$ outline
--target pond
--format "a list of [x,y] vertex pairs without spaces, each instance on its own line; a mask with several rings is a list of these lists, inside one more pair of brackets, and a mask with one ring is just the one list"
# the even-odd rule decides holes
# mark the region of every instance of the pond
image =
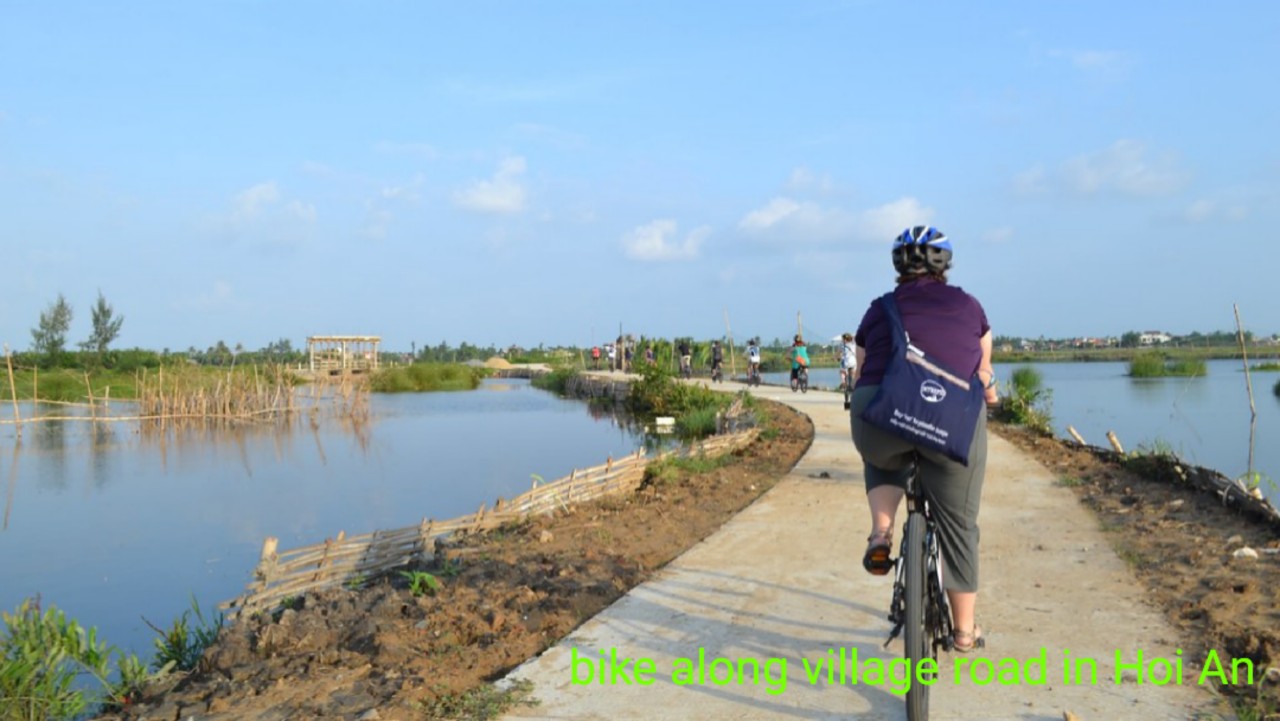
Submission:
[[[243,592],[267,536],[278,536],[282,550],[318,542],[343,531],[352,534],[419,523],[424,517],[444,520],[476,511],[480,504],[528,491],[535,475],[547,481],[637,450],[644,437],[607,412],[533,388],[526,380],[489,379],[475,392],[372,395],[370,422],[357,434],[337,417],[279,427],[170,435],[164,443],[138,432],[137,423],[50,422],[24,425],[19,443],[13,425],[0,426],[0,492],[5,496],[0,542],[0,609],[12,611],[22,599],[39,594],[44,605],[56,605],[84,625],[97,627],[101,639],[149,658],[154,634],[142,619],[166,627],[196,600],[206,610]],[[37,410],[27,404],[19,409],[24,419]]]
[[[996,364],[997,375],[1007,388],[1014,368],[1032,367],[1042,375],[1044,387],[1050,390],[1049,408],[1056,434],[1066,439],[1069,424],[1090,444],[1107,447],[1106,431],[1114,431],[1126,450],[1147,449],[1169,449],[1190,463],[1214,469],[1233,479],[1243,475],[1249,470],[1250,407],[1242,362],[1235,360],[1209,360],[1206,377],[1142,379],[1128,377],[1127,362],[1079,362]],[[1272,392],[1279,373],[1254,371],[1251,375],[1257,416],[1253,449],[1253,469],[1280,484],[1280,399]],[[809,376],[814,387],[835,388],[839,382],[837,368],[817,368]],[[766,383],[787,384],[789,373],[764,373]],[[1265,481],[1261,486],[1274,505],[1280,505],[1280,492]]]

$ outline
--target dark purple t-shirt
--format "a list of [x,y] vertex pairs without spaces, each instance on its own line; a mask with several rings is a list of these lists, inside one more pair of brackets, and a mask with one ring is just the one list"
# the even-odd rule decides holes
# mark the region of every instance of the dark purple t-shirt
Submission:
[[[927,356],[966,378],[976,373],[981,357],[980,340],[990,329],[984,310],[978,301],[958,287],[948,285],[926,276],[899,285],[894,289],[895,300],[912,344],[924,351]],[[892,326],[876,298],[866,312],[855,335],[855,343],[866,351],[857,387],[881,383],[892,348]]]

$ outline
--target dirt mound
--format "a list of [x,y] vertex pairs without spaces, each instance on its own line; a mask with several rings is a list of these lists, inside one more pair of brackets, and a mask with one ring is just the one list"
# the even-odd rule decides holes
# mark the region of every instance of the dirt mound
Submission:
[[495,369],[510,369],[514,367],[510,362],[503,358],[495,356],[484,361],[484,367]]

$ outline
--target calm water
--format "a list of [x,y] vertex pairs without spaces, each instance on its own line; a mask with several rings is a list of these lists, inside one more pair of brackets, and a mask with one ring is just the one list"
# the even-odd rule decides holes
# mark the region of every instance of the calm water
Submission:
[[[1247,473],[1249,458],[1250,416],[1248,395],[1241,361],[1209,361],[1207,377],[1197,378],[1132,379],[1127,376],[1128,363],[1082,363],[996,364],[997,375],[1007,387],[1013,369],[1026,366],[1035,368],[1052,394],[1049,408],[1057,435],[1068,438],[1067,425],[1073,426],[1090,444],[1107,447],[1106,431],[1114,431],[1127,451],[1140,448],[1169,448],[1189,462],[1211,468],[1233,478]],[[1272,390],[1280,374],[1273,372],[1252,372],[1256,420],[1253,468],[1280,484],[1280,400]],[[813,386],[838,387],[838,370],[821,368],[812,370],[810,377]],[[786,384],[790,375],[786,373],[764,374],[767,383]],[[1273,504],[1280,505],[1280,494],[1269,492]]]
[[[318,542],[343,530],[351,534],[418,523],[424,517],[444,519],[473,512],[481,505],[528,490],[534,473],[549,481],[637,449],[644,441],[609,415],[601,415],[580,402],[559,399],[520,380],[489,380],[476,392],[376,395],[371,400],[373,418],[363,434],[354,434],[336,419],[324,420],[315,432],[305,423],[289,431],[254,430],[190,435],[163,444],[137,435],[134,424],[47,423],[24,426],[21,444],[15,443],[14,426],[0,426],[0,494],[5,498],[0,543],[0,609],[11,611],[23,598],[37,594],[84,624],[95,625],[106,641],[149,657],[153,635],[141,618],[164,627],[189,607],[192,593],[206,609],[243,591],[267,535],[278,536],[282,549]],[[13,417],[7,406],[0,417]]]

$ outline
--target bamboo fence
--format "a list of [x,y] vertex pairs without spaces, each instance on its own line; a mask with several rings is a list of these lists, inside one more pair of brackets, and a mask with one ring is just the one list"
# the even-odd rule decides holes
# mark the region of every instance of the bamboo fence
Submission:
[[437,540],[453,534],[471,533],[490,529],[534,515],[546,514],[581,503],[612,495],[632,492],[640,486],[648,463],[675,455],[700,455],[716,457],[748,446],[758,435],[758,429],[716,436],[680,450],[648,456],[643,450],[589,469],[576,470],[564,478],[536,486],[511,500],[498,499],[490,509],[483,504],[475,513],[444,521],[425,520],[415,525],[347,537],[344,532],[324,542],[280,552],[277,538],[267,537],[251,581],[242,595],[219,605],[231,620],[242,614],[275,610],[288,598],[327,587],[364,582],[389,571],[434,558]]

